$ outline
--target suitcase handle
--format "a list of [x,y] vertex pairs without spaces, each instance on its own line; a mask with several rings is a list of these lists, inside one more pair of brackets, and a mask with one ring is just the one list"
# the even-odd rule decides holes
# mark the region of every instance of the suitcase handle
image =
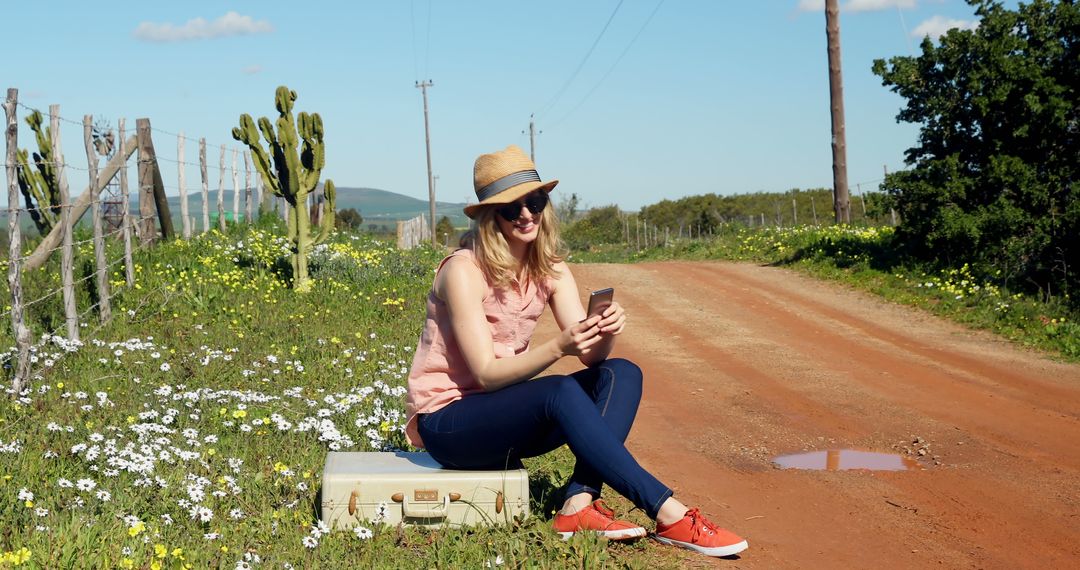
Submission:
[[404,496],[402,502],[403,515],[407,518],[424,518],[428,519],[435,518],[446,518],[449,512],[450,498],[448,495],[444,495],[442,502],[438,504],[424,503],[420,507],[410,503],[408,496]]

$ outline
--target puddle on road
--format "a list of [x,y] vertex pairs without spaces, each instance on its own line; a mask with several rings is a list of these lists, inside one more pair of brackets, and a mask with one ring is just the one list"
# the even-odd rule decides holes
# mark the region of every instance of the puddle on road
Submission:
[[849,449],[820,451],[780,456],[771,460],[782,469],[799,469],[837,471],[844,470],[902,471],[909,470],[921,470],[921,466],[913,459],[896,454],[862,451]]

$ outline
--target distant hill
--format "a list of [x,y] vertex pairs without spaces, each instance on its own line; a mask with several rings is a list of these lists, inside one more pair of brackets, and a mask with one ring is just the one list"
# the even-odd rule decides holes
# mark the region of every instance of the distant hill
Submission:
[[[337,210],[353,208],[362,214],[365,229],[374,224],[382,228],[395,225],[396,221],[410,219],[421,214],[428,218],[430,206],[427,201],[380,189],[365,188],[337,187]],[[448,216],[456,228],[468,227],[469,220],[463,213],[464,203],[441,202],[436,201],[436,217]],[[202,229],[202,204],[201,193],[197,187],[188,190],[189,215],[195,218],[195,229]],[[167,196],[175,230],[180,231],[180,196]],[[209,195],[209,209],[212,219],[216,220],[218,190],[211,188]],[[225,189],[224,208],[227,213],[227,219],[231,219],[232,207],[232,189]],[[27,214],[21,217],[23,229],[36,232]],[[132,213],[138,212],[138,198],[134,194],[130,197]],[[87,224],[90,216],[84,215],[80,223]],[[6,215],[0,212],[0,217],[6,228]],[[244,209],[241,201],[241,217]]]
[[[422,200],[380,189],[366,188],[337,187],[337,211],[353,208],[360,212],[364,220],[365,227],[374,223],[381,226],[394,225],[396,221],[410,219],[421,214],[428,218],[429,212],[428,200]],[[468,225],[468,218],[461,212],[465,204],[436,201],[436,217],[440,218],[445,215],[449,217],[456,227],[464,227]],[[195,217],[196,227],[201,227],[202,204],[200,191],[189,192],[188,198],[190,215]],[[180,196],[168,196],[169,207],[175,224],[179,229]],[[212,219],[216,219],[217,203],[217,190],[212,188],[209,194],[209,208]],[[226,189],[224,195],[224,208],[227,214],[227,218],[231,220],[232,204],[232,189]],[[137,207],[137,199],[132,199],[133,212]],[[244,208],[241,200],[240,210],[242,216]]]

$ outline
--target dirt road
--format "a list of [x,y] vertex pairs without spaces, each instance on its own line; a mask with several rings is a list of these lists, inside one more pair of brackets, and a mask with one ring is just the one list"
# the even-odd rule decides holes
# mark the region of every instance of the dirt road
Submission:
[[[740,559],[693,562],[732,568],[1080,568],[1080,366],[1057,363],[917,311],[887,304],[873,297],[781,269],[744,264],[671,262],[628,265],[574,265],[574,274],[582,290],[613,286],[628,315],[628,327],[615,352],[640,364],[646,375],[645,396],[628,445],[643,465],[672,487],[684,502],[699,506],[719,523],[747,537],[751,546]],[[897,453],[917,459],[920,471],[812,471],[775,468],[770,460],[779,455],[830,449],[855,449]],[[537,334],[542,339],[555,328],[548,319]]]

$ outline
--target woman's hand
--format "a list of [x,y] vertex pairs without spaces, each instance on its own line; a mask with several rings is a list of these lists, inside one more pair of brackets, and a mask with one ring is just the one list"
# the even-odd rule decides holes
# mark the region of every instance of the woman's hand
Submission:
[[571,326],[562,331],[557,339],[558,350],[563,355],[580,356],[588,352],[590,348],[602,340],[600,327],[598,325],[602,320],[600,316],[594,315],[577,324]]
[[612,302],[604,311],[598,325],[601,334],[607,336],[612,336],[620,334],[624,329],[626,321],[626,314],[622,307],[616,302]]

